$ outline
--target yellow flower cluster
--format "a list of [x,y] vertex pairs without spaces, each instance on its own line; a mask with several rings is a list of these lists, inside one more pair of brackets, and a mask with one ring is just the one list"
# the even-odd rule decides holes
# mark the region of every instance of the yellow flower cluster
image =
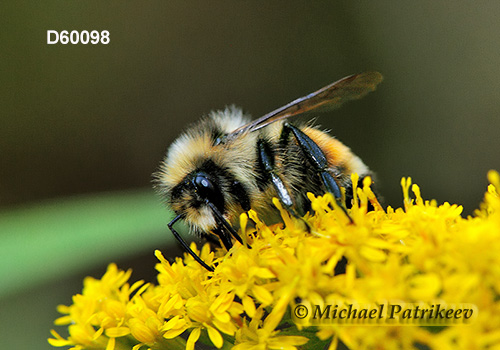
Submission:
[[[240,350],[293,349],[320,349],[329,344],[329,349],[337,349],[340,343],[351,349],[500,349],[500,180],[497,172],[489,172],[490,184],[483,203],[473,217],[461,218],[461,206],[422,200],[419,188],[408,179],[403,179],[404,208],[383,210],[370,189],[370,181],[365,181],[363,188],[354,188],[355,198],[348,217],[328,194],[321,197],[309,196],[314,211],[300,220],[292,217],[275,202],[281,213],[284,225],[266,226],[252,211],[241,217],[241,232],[245,245],[236,244],[228,253],[222,249],[212,252],[206,244],[199,253],[204,261],[216,267],[214,272],[207,271],[188,256],[170,263],[157,251],[158,281],[156,285],[139,282],[127,284],[131,271],[121,271],[112,263],[101,280],[86,277],[82,294],[74,296],[72,306],[60,306],[58,310],[65,315],[55,321],[56,325],[68,325],[69,335],[67,340],[52,330],[53,337],[48,341],[54,346],[71,346],[74,350],[85,349],[194,349],[197,342],[216,348]],[[472,324],[435,327],[394,325],[390,326],[294,324],[291,315],[294,303],[325,305],[340,301],[374,302],[382,300],[401,300],[408,303],[442,301],[449,303],[468,303],[477,305],[477,317]],[[337,263],[347,261],[344,274],[334,274]],[[375,209],[368,211],[369,202]],[[354,174],[353,183],[358,183]]]

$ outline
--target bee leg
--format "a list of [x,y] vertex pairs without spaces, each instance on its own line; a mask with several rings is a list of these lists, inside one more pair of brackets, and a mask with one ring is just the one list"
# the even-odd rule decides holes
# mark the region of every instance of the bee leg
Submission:
[[173,226],[178,220],[182,218],[182,216],[178,214],[168,225],[168,226],[173,235],[182,246],[186,252],[188,252],[195,260],[196,261],[207,270],[213,273],[214,269],[206,264],[189,246],[179,234],[173,227]]
[[213,231],[214,234],[218,236],[220,240],[223,244],[226,249],[227,250],[231,249],[232,245],[231,241],[230,240],[226,234],[221,226],[217,226]]
[[269,180],[270,180],[277,192],[278,198],[287,211],[295,218],[302,221],[305,225],[305,229],[310,233],[310,227],[307,221],[303,220],[301,216],[297,214],[296,210],[294,208],[294,204],[292,198],[285,185],[281,179],[276,173],[274,165],[274,161],[275,159],[271,149],[267,143],[263,140],[259,140],[257,144],[258,148],[258,154],[261,171],[262,171],[264,176]]
[[[240,237],[234,229],[227,221],[220,212],[214,204],[208,201],[206,202],[212,210],[217,221],[219,225],[219,229],[221,226],[224,228],[241,244],[243,244],[242,238]],[[224,238],[229,241],[229,249],[227,246],[223,239],[224,244],[228,250],[232,247],[232,245],[225,235]],[[221,239],[222,241],[222,237],[220,235]]]
[[271,181],[277,192],[279,200],[295,217],[296,215],[293,209],[293,201],[285,185],[281,179],[276,173],[274,165],[275,160],[270,147],[264,140],[259,140],[257,144],[258,150],[259,162],[264,175]]
[[348,215],[347,210],[342,202],[341,197],[342,197],[340,189],[336,181],[328,170],[328,162],[326,156],[319,146],[308,136],[298,128],[290,124],[286,123],[284,125],[284,131],[287,132],[291,131],[305,155],[319,175],[325,187],[326,191],[332,193],[337,203],[351,221],[352,222],[352,218]]
[[[352,224],[354,222],[347,212],[347,210],[341,200],[341,192],[339,187],[332,175],[328,172],[327,168],[328,166],[326,157],[324,153],[314,141],[298,128],[285,122],[284,127],[284,132],[288,133],[291,131],[306,156],[316,169],[319,174],[324,185],[327,191],[333,194],[337,203],[349,219]],[[334,268],[334,275],[345,274],[346,270],[347,260],[344,255]],[[285,135],[282,139],[287,136]]]

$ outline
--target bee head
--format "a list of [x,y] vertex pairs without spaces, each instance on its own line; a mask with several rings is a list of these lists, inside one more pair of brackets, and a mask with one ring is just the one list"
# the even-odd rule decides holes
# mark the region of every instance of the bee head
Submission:
[[220,213],[227,213],[227,202],[232,198],[226,198],[231,187],[231,182],[226,173],[210,161],[205,161],[203,165],[185,176],[181,182],[172,188],[168,194],[168,201],[170,206],[178,215],[182,215],[190,225],[202,231],[209,231],[215,228],[216,222],[211,206],[215,207]]
[[178,137],[170,147],[164,160],[155,174],[155,187],[171,208],[189,224],[194,231],[212,231],[217,225],[214,214],[215,209],[229,222],[233,223],[239,212],[250,209],[250,196],[256,186],[248,175],[252,172],[256,156],[256,152],[246,152],[254,143],[255,134],[233,141],[230,145],[220,141],[231,131],[247,122],[241,111],[234,108],[229,108],[223,111],[214,112],[208,118],[204,118],[197,124],[188,129],[185,133]]
[[210,159],[206,159],[191,171],[179,182],[170,187],[164,188],[167,201],[169,205],[177,215],[181,215],[188,224],[196,231],[212,231],[217,225],[214,213],[215,209],[228,220],[227,221],[232,223],[237,216],[237,212],[250,209],[250,198],[246,186],[241,183],[228,168],[216,163]]

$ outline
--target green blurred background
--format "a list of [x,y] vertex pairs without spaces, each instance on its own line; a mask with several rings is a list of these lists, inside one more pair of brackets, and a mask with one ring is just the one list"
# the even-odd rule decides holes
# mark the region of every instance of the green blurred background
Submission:
[[[303,1],[94,1],[5,1],[0,4],[0,325],[2,347],[16,349],[49,349],[46,339],[57,315],[56,304],[70,304],[72,295],[80,292],[84,275],[101,276],[109,262],[116,261],[121,268],[134,268],[133,280],[154,278],[154,249],[159,248],[173,256],[178,254],[165,227],[170,215],[150,188],[151,176],[169,144],[185,126],[211,110],[235,103],[256,117],[346,75],[368,70],[379,70],[386,78],[377,91],[317,120],[351,148],[378,174],[377,183],[387,205],[401,206],[400,177],[409,175],[422,187],[423,197],[463,204],[465,216],[478,207],[486,187],[486,174],[489,169],[500,169],[500,2],[406,1],[307,2]],[[111,41],[109,45],[47,45],[47,30],[95,30],[109,30]]]

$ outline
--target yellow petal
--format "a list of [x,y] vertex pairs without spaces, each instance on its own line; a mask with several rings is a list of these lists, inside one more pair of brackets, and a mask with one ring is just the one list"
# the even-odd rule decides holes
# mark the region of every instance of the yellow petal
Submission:
[[54,322],[55,325],[67,325],[73,322],[72,317],[68,315],[69,316],[64,316],[57,318]]
[[207,326],[207,329],[209,337],[212,342],[217,348],[221,348],[223,344],[223,339],[220,333],[214,328],[210,326]]
[[309,339],[307,337],[301,336],[278,336],[271,338],[268,342],[270,350],[271,349],[284,349],[296,346],[299,346],[307,343]]
[[273,296],[272,295],[267,289],[263,287],[258,285],[254,285],[252,289],[252,291],[256,299],[260,301],[264,306],[271,304],[273,300]]
[[261,267],[251,267],[249,270],[249,274],[252,275],[256,276],[263,279],[271,279],[276,277],[275,275],[272,271],[267,268]]
[[383,251],[367,246],[362,246],[360,250],[360,254],[368,260],[374,262],[381,262],[385,261],[387,256],[386,255]]
[[213,321],[213,325],[220,331],[226,334],[233,336],[236,331],[236,327],[233,322],[220,322],[219,320],[215,319]]
[[167,339],[171,339],[176,337],[182,334],[186,329],[185,328],[181,328],[179,329],[172,329],[168,331],[163,334],[163,337]]
[[74,344],[68,340],[62,338],[56,331],[52,330],[51,329],[51,334],[56,338],[49,338],[48,341],[52,346],[59,347],[66,346]]
[[436,274],[431,273],[423,275],[418,275],[410,279],[409,283],[410,287],[409,295],[415,300],[424,300],[422,301],[430,300],[436,297],[441,288],[441,280]]
[[143,343],[150,343],[154,342],[155,338],[155,334],[146,326],[140,320],[136,319],[132,319],[127,323],[129,323],[129,327],[132,335],[139,341]]
[[243,297],[242,302],[244,309],[245,313],[251,318],[253,318],[255,314],[256,308],[255,309],[255,304],[253,300],[250,296],[247,295]]
[[117,337],[121,337],[130,334],[130,329],[127,327],[112,327],[105,330],[105,332],[106,336],[114,338]]
[[113,350],[115,349],[116,339],[117,338],[109,338],[106,348],[106,350]]
[[194,328],[191,332],[187,340],[186,346],[186,350],[194,350],[194,347],[196,342],[199,338],[201,333],[201,329],[199,328]]

